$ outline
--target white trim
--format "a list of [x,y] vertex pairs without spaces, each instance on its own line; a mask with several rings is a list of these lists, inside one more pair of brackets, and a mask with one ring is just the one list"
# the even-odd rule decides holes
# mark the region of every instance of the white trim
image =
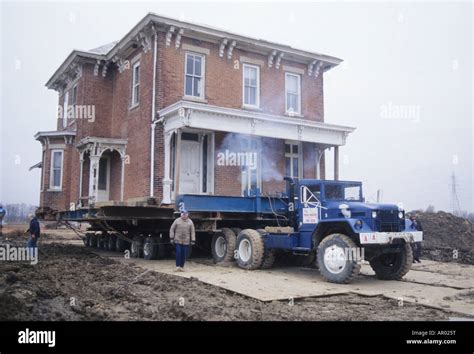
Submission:
[[63,96],[63,109],[62,124],[62,128],[66,128],[67,126],[68,105],[69,97],[69,91],[65,91],[65,92]]
[[[301,108],[302,96],[301,82],[302,76],[299,74],[292,73],[288,72],[285,72],[285,112],[290,115],[301,115],[302,107]],[[296,77],[298,81],[298,110],[296,111],[290,112],[288,108],[288,102],[287,95],[288,91],[287,88],[288,84],[287,79],[289,76]],[[295,93],[290,93],[293,94]]]
[[[141,66],[139,60],[138,60],[132,64],[132,75],[131,96],[131,100],[130,109],[134,108],[138,106],[139,106],[140,100],[140,78],[141,80],[140,74],[140,70]],[[138,81],[136,84],[135,81],[136,79],[135,70],[138,65]],[[137,88],[138,86],[138,95],[139,96],[135,97],[135,88]]]
[[[192,52],[186,52],[185,54],[184,71],[184,98],[188,99],[192,99],[205,100],[205,84],[206,80],[205,79],[206,57],[203,55],[198,53]],[[201,83],[201,91],[200,96],[187,95],[186,88],[187,66],[187,60],[189,55],[202,58],[201,59],[201,77],[200,75]],[[200,77],[193,74],[192,77]]]
[[262,67],[265,65],[263,60],[258,59],[254,58],[252,58],[244,56],[240,56],[240,62],[244,63],[257,65]]
[[283,65],[283,71],[303,75],[305,74],[305,70],[300,68],[295,67],[286,65]]
[[[64,150],[58,149],[53,149],[51,150],[50,159],[50,176],[49,187],[48,191],[61,191],[62,189],[62,184],[64,165],[63,167],[64,159]],[[54,159],[54,153],[56,152],[60,152],[61,153],[61,157],[60,178],[60,185],[58,186],[54,186],[53,183],[53,179],[54,175],[53,171]]]
[[189,51],[197,53],[206,55],[210,55],[210,51],[209,49],[184,43],[183,45],[182,43],[182,49],[186,51]]
[[[272,138],[303,141],[332,146],[339,145],[344,145],[347,135],[355,130],[355,128],[319,122],[293,117],[281,116],[241,109],[227,108],[206,104],[184,101],[179,101],[157,112],[164,119],[165,133],[184,127],[192,128],[263,136]],[[182,112],[186,112],[186,116],[182,117]]]
[[[242,106],[255,109],[253,108],[260,108],[260,67],[257,65],[248,64],[244,63],[242,66]],[[247,67],[255,69],[256,69],[256,76],[257,76],[256,80],[257,84],[256,89],[256,104],[254,105],[245,103],[245,68]]]

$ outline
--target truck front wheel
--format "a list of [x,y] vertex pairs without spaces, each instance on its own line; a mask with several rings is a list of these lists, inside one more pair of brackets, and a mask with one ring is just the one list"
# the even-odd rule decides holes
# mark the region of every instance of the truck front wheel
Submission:
[[237,243],[236,247],[237,253],[237,263],[240,268],[251,270],[258,269],[262,265],[264,254],[264,243],[262,238],[259,232],[255,230],[251,229],[245,229],[240,232],[237,238]]
[[369,261],[370,265],[376,274],[376,278],[383,280],[398,280],[402,278],[411,268],[413,261],[413,254],[412,249],[410,244],[406,243],[400,248],[400,252],[394,253],[386,253],[374,258]]
[[234,261],[234,255],[236,243],[236,235],[231,229],[227,228],[222,228],[222,232],[215,233],[212,239],[211,248],[213,258],[215,263],[228,262]]
[[333,283],[349,283],[352,278],[360,273],[360,265],[354,257],[350,257],[355,253],[356,245],[352,239],[345,235],[341,234],[333,234],[324,238],[320,243],[317,250],[317,263],[321,274],[326,281]]

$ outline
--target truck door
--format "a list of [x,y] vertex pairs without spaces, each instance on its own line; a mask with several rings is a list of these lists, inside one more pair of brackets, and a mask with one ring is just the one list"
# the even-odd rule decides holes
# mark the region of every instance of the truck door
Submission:
[[300,187],[300,201],[299,224],[299,229],[301,236],[300,247],[306,247],[311,248],[311,237],[315,229],[321,218],[321,209],[322,207],[320,199],[321,191],[321,185],[306,186],[304,185]]
[[311,190],[308,186],[301,186],[300,193],[301,207],[302,211],[300,214],[300,220],[302,224],[316,224],[319,222],[321,215],[321,211],[320,190],[320,185],[314,185],[316,186],[311,186]]

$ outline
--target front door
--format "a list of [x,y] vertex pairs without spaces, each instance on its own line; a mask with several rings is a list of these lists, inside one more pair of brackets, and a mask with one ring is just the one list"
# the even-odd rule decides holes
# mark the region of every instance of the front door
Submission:
[[186,194],[197,194],[201,192],[200,184],[201,178],[201,157],[200,153],[201,149],[201,145],[198,134],[186,133],[182,134],[181,144],[179,180],[179,193]]
[[99,161],[98,178],[98,201],[108,201],[110,198],[109,194],[110,192],[110,157],[102,156]]

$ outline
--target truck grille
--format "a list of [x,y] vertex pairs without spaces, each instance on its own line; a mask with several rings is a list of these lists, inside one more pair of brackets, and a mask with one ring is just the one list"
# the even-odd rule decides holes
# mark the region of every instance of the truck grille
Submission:
[[400,232],[402,229],[402,224],[398,216],[398,210],[383,210],[378,212],[378,216],[376,220],[376,224],[378,231],[383,232]]

